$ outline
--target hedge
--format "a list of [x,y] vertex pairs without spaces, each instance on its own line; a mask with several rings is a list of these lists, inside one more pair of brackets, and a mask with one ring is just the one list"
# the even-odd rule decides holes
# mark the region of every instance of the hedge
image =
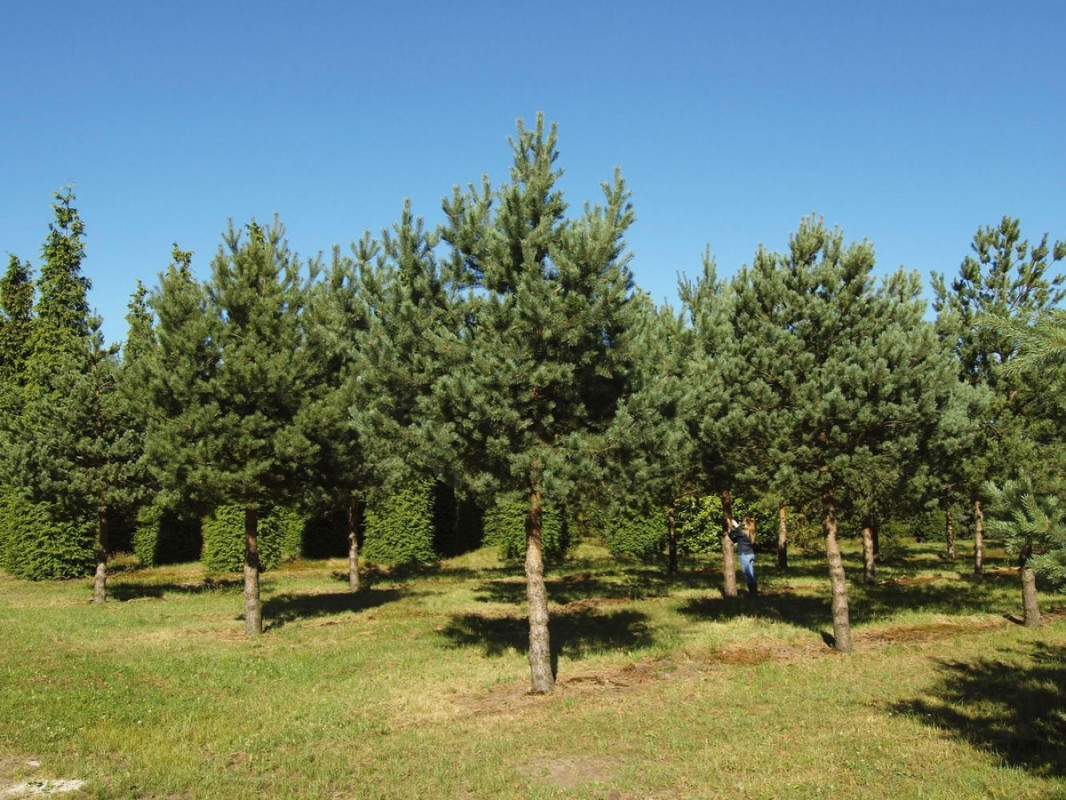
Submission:
[[433,481],[417,481],[409,488],[399,490],[368,506],[365,515],[365,532],[362,554],[366,560],[383,565],[397,566],[434,562],[438,556],[434,548],[434,510]]
[[15,577],[31,580],[45,580],[79,578],[92,574],[95,568],[95,545],[97,525],[96,520],[55,520],[47,504],[34,504],[23,499],[10,489],[5,489],[0,492],[0,567]]

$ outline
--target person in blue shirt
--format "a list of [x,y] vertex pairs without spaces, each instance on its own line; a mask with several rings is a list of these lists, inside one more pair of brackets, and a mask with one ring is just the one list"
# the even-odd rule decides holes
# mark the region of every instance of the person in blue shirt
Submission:
[[749,516],[743,519],[743,526],[737,520],[733,520],[733,525],[728,535],[736,547],[741,568],[747,582],[749,594],[753,596],[758,594],[757,582],[754,568],[755,552],[754,546],[755,540],[755,523],[753,518]]

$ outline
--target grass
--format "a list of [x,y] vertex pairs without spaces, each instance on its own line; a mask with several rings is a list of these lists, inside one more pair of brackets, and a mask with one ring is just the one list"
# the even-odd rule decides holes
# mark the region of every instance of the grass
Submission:
[[94,608],[86,581],[32,584],[0,576],[0,793],[22,780],[84,779],[76,798],[600,798],[613,800],[703,798],[1066,798],[1066,612],[1066,595],[1042,594],[1047,624],[1033,631],[1010,620],[1020,615],[1020,587],[1003,554],[990,551],[985,580],[968,578],[969,562],[940,559],[935,545],[897,544],[873,587],[861,587],[858,554],[847,551],[855,653],[841,656],[825,645],[831,630],[827,572],[819,554],[793,554],[789,571],[778,570],[765,555],[758,565],[764,595],[725,600],[712,564],[691,563],[674,579],[652,566],[615,564],[587,545],[548,576],[558,688],[550,697],[529,696],[522,572],[480,551],[420,572],[372,572],[362,594],[349,595],[341,560],[300,563],[262,576],[267,632],[254,640],[243,636],[241,583],[231,576],[208,576],[198,564],[147,570],[121,564],[110,585],[115,601]]

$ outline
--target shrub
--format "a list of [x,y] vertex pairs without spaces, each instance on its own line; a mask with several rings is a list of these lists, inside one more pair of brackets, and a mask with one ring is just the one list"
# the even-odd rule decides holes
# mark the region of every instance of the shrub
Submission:
[[[243,505],[232,504],[220,507],[203,523],[203,563],[208,569],[221,572],[239,571],[243,569],[245,541],[245,509]],[[258,546],[261,570],[275,569],[283,562],[299,557],[303,523],[298,513],[289,508],[260,504],[258,516]]]
[[365,515],[365,535],[362,553],[368,561],[391,566],[426,563],[435,561],[432,481],[418,481],[409,488],[399,490],[368,506]]
[[138,515],[133,537],[133,552],[143,566],[150,566],[187,562],[199,559],[203,546],[203,537],[200,520],[174,510],[152,505],[142,509]]
[[610,522],[603,535],[604,544],[614,556],[626,556],[648,561],[653,561],[662,556],[667,533],[666,510],[652,506],[619,509],[611,515]]
[[49,505],[29,503],[10,489],[0,494],[0,565],[13,576],[30,580],[66,579],[83,577],[92,573],[95,567],[96,522],[89,520],[55,520],[51,515]]
[[[511,560],[524,558],[526,551],[526,522],[529,507],[527,498],[517,495],[506,495],[498,498],[495,504],[486,511],[484,518],[484,544],[496,547],[502,559]],[[564,557],[569,545],[569,530],[563,511],[546,501],[542,511],[542,540],[543,554],[546,561],[557,561]]]

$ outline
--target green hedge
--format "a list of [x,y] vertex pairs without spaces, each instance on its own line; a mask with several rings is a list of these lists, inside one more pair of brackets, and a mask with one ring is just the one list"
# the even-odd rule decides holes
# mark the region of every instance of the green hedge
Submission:
[[[497,499],[496,504],[486,511],[484,517],[484,544],[496,547],[501,557],[508,560],[524,559],[526,551],[526,521],[529,509],[529,501],[525,496],[507,495]],[[543,554],[546,561],[558,561],[564,558],[569,545],[569,527],[563,511],[550,502],[545,502],[542,511],[542,540]]]
[[200,520],[180,513],[174,510],[161,508],[153,505],[142,509],[138,516],[133,536],[133,551],[143,566],[152,566],[196,561],[200,558],[203,546],[203,538]]
[[369,561],[390,566],[427,563],[437,560],[437,554],[434,548],[434,500],[433,483],[429,481],[419,481],[409,488],[397,491],[376,502],[369,504],[365,514],[365,532],[362,555]]
[[[243,569],[245,541],[245,506],[233,504],[220,507],[203,524],[203,542],[202,563],[210,570],[221,572],[239,571]],[[303,520],[294,510],[283,507],[260,504],[258,516],[258,544],[261,570],[275,569],[284,561],[289,561],[299,557],[302,534]]]
[[604,544],[613,555],[637,558],[642,560],[653,561],[662,557],[667,535],[667,515],[665,509],[652,506],[619,510],[613,514],[603,536]]
[[56,520],[51,517],[49,505],[34,504],[24,500],[11,490],[5,489],[0,494],[0,567],[15,577],[31,580],[42,580],[80,578],[93,573],[95,566],[95,549],[96,521],[78,520]]

